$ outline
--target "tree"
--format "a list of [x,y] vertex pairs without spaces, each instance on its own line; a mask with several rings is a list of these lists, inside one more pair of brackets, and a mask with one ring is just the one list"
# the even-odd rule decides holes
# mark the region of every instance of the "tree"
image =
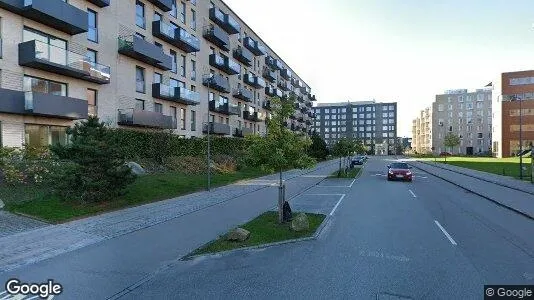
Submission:
[[341,176],[342,168],[342,160],[345,156],[346,158],[352,150],[353,146],[351,142],[345,138],[341,138],[341,139],[337,141],[334,145],[332,149],[332,153],[334,156],[339,158],[339,165],[338,176]]
[[[447,148],[445,149],[449,148],[451,149],[451,153],[453,152],[453,148],[459,145],[460,144],[460,140],[459,136],[452,133],[449,133],[445,136],[444,141],[444,146]],[[445,155],[445,163],[446,161],[447,155]]]
[[326,142],[316,133],[314,133],[311,138],[312,143],[309,149],[308,150],[308,155],[314,158],[319,161],[321,160],[325,160],[329,152]]
[[[267,125],[267,134],[263,137],[256,135],[251,135],[246,137],[247,145],[247,149],[245,157],[246,162],[250,165],[260,167],[265,170],[279,172],[279,179],[280,191],[282,191],[283,187],[282,173],[284,169],[293,168],[297,168],[301,169],[313,166],[316,160],[306,154],[306,150],[312,143],[309,137],[300,135],[293,132],[286,127],[285,123],[294,112],[295,108],[295,96],[291,95],[290,97],[282,99],[275,97],[271,99],[272,115]],[[280,192],[278,202],[279,222],[283,223],[283,205],[285,202],[285,193]]]
[[125,162],[116,144],[111,141],[109,128],[96,117],[89,117],[86,121],[76,124],[73,128],[69,128],[67,132],[71,137],[71,142],[66,145],[59,145],[51,147],[52,152],[62,159],[70,162],[58,176],[56,186],[61,195],[68,199],[76,198],[84,202],[95,202],[109,200],[121,193],[126,186],[134,181],[135,177]]

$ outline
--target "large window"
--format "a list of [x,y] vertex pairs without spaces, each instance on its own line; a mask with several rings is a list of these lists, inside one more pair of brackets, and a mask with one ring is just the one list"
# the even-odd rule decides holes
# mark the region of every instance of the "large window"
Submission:
[[182,1],[181,3],[180,18],[182,23],[185,24],[186,24],[186,6],[185,2]]
[[163,105],[160,103],[155,103],[154,106],[154,112],[161,113],[163,113]]
[[186,128],[186,110],[183,108],[181,108],[180,111],[181,130],[185,130]]
[[88,114],[91,116],[97,116],[97,91],[93,89],[87,89],[86,97],[88,104]]
[[141,93],[145,93],[145,70],[142,68],[137,66],[136,69],[136,91]]
[[171,109],[171,113],[173,120],[173,124],[177,124],[177,108],[173,106],[171,106],[170,109]]
[[191,124],[191,131],[196,131],[196,111],[192,110],[191,113],[190,126]]
[[88,9],[88,26],[87,37],[89,41],[98,42],[98,38],[97,19],[97,14],[95,11]]
[[177,9],[176,0],[172,0],[172,8],[170,12],[168,13],[172,16],[176,18],[177,16]]
[[146,27],[145,14],[145,8],[144,4],[139,1],[136,1],[136,25],[139,27],[144,29]]
[[181,55],[181,59],[180,74],[182,77],[186,77],[186,57],[185,55]]
[[194,30],[196,30],[196,11],[193,9],[191,9],[191,17],[190,28]]
[[171,50],[170,49],[170,54],[172,58],[172,67],[171,72],[173,73],[177,73],[177,53],[175,51]]
[[44,125],[25,124],[25,145],[32,147],[45,147],[51,145],[65,145],[67,142],[67,135],[66,133],[67,127],[52,126]]
[[196,61],[192,60],[191,61],[191,80],[196,81]]
[[32,92],[38,92],[47,94],[51,94],[59,96],[67,96],[67,85],[64,83],[57,82],[38,78],[29,76],[23,76],[23,90],[27,92],[31,91]]

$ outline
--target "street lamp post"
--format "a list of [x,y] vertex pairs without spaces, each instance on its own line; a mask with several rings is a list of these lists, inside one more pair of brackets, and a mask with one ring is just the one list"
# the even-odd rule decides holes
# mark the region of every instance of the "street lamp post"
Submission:
[[519,165],[520,169],[519,175],[521,180],[523,179],[523,158],[522,160],[523,152],[523,148],[522,129],[522,101],[521,97],[513,96],[511,100],[514,101],[519,101],[519,151],[519,157],[520,161]]
[[[212,81],[212,77],[211,74],[208,74],[209,77],[207,81],[208,93],[208,97],[207,124],[207,191],[209,192],[211,189],[211,155],[210,134],[211,127],[210,116],[209,104],[210,100],[209,98],[210,96],[210,90]],[[203,76],[206,77],[206,74]]]

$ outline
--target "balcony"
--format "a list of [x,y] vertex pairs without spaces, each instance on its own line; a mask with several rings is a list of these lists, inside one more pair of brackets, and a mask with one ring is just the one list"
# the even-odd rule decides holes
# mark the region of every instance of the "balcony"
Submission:
[[197,38],[193,36],[184,29],[179,27],[172,26],[162,21],[154,21],[152,24],[152,30],[153,36],[157,37],[179,48],[187,53],[196,52],[200,51],[200,42]]
[[275,95],[280,98],[283,98],[284,94],[280,89],[275,89]]
[[161,48],[142,39],[136,36],[129,36],[127,37],[119,37],[118,40],[119,47],[118,50],[119,53],[124,55],[135,59],[153,66],[160,69],[165,70],[172,70],[172,59],[170,55],[165,54]]
[[268,100],[267,100],[263,102],[262,107],[262,108],[270,111],[271,110],[272,110],[271,102]]
[[312,95],[308,98],[310,98],[310,101],[317,101],[316,98],[316,96],[314,95]]
[[304,86],[300,88],[300,92],[305,95],[309,94],[308,93],[308,88]]
[[304,103],[305,102],[304,97],[303,95],[297,95],[297,98],[298,102]]
[[285,79],[287,80],[291,80],[292,76],[292,72],[288,69],[282,69],[280,72],[281,76]]
[[287,91],[291,91],[291,87],[292,88],[290,83],[288,82],[282,81],[278,81],[278,82],[277,86],[284,91],[289,92]]
[[244,64],[248,66],[251,66],[254,58],[252,53],[250,51],[243,47],[239,46],[238,48],[234,50],[233,55],[233,57]]
[[249,50],[256,56],[266,55],[266,49],[261,44],[250,37],[246,37],[243,41],[244,46]]
[[208,88],[216,90],[223,93],[230,93],[230,89],[229,82],[227,79],[220,75],[216,74],[212,74],[212,75],[203,79],[203,85],[208,87]]
[[268,80],[268,81],[273,82],[277,79],[276,72],[268,68],[264,68],[263,73],[263,77]]
[[243,119],[253,122],[258,122],[262,121],[258,112],[243,111]]
[[245,83],[257,89],[264,88],[265,88],[266,84],[264,80],[261,78],[257,76],[255,76],[249,73],[248,73],[244,75],[244,83]]
[[241,87],[242,88],[236,88],[233,93],[233,95],[234,97],[250,103],[254,96],[252,91],[249,90]]
[[276,69],[276,59],[275,59],[271,56],[269,55],[265,57],[265,64],[272,69]]
[[216,7],[212,7],[209,12],[209,16],[210,20],[211,20],[218,25],[228,33],[231,34],[235,34],[239,33],[241,28],[239,23],[232,17],[228,14],[225,13],[218,8]]
[[143,110],[131,109],[119,109],[118,114],[118,125],[140,127],[154,128],[163,129],[176,129],[177,125],[175,121],[172,116],[166,116],[161,113]]
[[200,105],[200,97],[199,93],[180,87],[172,87],[159,83],[154,83],[152,86],[152,96],[155,98],[171,101],[187,105]]
[[230,103],[219,104],[215,104],[217,103],[213,100],[209,102],[209,110],[215,112],[227,115],[240,115],[240,112],[238,106]]
[[83,119],[87,119],[88,115],[88,104],[86,100],[50,94],[47,94],[35,92],[23,92],[25,114],[37,115],[42,116],[61,118],[74,120]]
[[209,57],[209,61],[210,65],[230,75],[234,75],[240,73],[241,66],[236,62],[228,57],[224,57],[217,54],[211,54]]
[[106,7],[110,5],[110,0],[89,0],[87,1],[101,8]]
[[210,25],[205,28],[203,36],[207,40],[214,44],[225,51],[229,51],[230,40],[228,34],[224,31],[218,26],[214,25]]
[[234,132],[234,136],[237,137],[246,137],[246,136],[254,134],[253,129],[249,128],[244,127],[240,128],[236,128]]
[[230,125],[221,123],[211,122],[208,124],[210,125],[206,124],[203,127],[203,133],[208,133],[208,128],[209,130],[209,134],[224,135],[230,135],[231,133],[231,129]]
[[265,88],[265,94],[272,97],[276,96],[276,89],[272,88],[274,87],[268,86],[266,87]]
[[19,65],[76,78],[95,83],[102,84],[106,84],[110,83],[110,67],[88,61],[85,56],[36,40],[31,40],[18,45],[19,57]]
[[308,120],[305,121],[305,124],[310,125],[312,125],[312,121],[308,119]]
[[172,10],[172,6],[173,2],[172,0],[147,0],[150,2],[160,9],[164,11],[164,12],[168,12]]
[[300,89],[302,86],[302,82],[298,79],[294,77],[291,80],[291,82],[295,88],[296,88]]
[[312,106],[314,105],[310,102],[306,102],[305,105],[310,108],[314,107]]
[[22,16],[66,33],[70,35],[74,35],[88,31],[87,12],[76,7],[61,0],[0,0],[0,7]]

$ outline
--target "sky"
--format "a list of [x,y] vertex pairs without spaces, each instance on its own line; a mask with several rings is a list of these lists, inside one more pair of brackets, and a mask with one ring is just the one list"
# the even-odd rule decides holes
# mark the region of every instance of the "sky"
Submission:
[[396,101],[398,105],[398,136],[411,136],[411,123],[420,110],[431,105],[437,95],[447,90],[465,88],[471,90],[482,87],[496,78],[502,72],[534,69],[534,1],[530,0],[373,0],[223,0],[294,70],[311,88],[319,102],[336,102],[374,100],[378,102]]

